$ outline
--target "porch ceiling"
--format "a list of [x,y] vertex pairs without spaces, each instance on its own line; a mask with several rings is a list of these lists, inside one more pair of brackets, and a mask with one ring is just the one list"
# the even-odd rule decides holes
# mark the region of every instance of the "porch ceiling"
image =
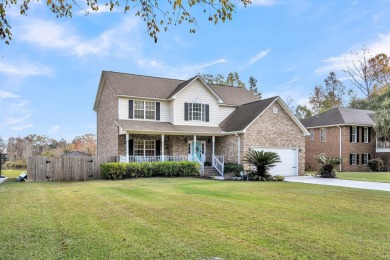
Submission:
[[225,135],[220,127],[194,126],[184,125],[174,125],[168,122],[143,121],[131,120],[116,120],[116,123],[125,131],[141,133],[163,133],[179,135],[185,134],[212,135]]

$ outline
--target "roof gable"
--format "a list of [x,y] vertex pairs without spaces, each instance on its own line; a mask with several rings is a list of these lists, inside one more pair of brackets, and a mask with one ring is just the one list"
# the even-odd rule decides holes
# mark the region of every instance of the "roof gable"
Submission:
[[245,104],[244,104],[239,107],[220,124],[220,126],[225,132],[229,132],[244,131],[266,111],[270,107],[276,102],[286,111],[289,116],[302,131],[306,135],[310,134],[301,123],[290,110],[286,104],[278,96]]

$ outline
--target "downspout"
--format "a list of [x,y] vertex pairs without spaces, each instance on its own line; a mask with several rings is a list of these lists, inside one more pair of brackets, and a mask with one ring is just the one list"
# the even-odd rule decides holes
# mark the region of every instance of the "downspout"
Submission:
[[[340,149],[339,147],[340,153],[339,157],[342,158],[342,129],[338,124],[337,126],[339,129],[340,136],[339,141]],[[339,171],[341,172],[342,170],[342,163],[343,163],[342,161],[339,167]]]
[[238,141],[237,148],[238,148],[237,155],[237,164],[240,164],[240,137],[236,132],[235,135],[236,136],[238,137],[237,143]]

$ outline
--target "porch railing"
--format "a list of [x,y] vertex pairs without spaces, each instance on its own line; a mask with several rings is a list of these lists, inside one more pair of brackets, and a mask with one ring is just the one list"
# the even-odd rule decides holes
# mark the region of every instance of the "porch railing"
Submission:
[[[163,157],[161,156],[129,156],[128,158],[128,162],[155,162],[162,161]],[[188,156],[174,156],[164,155],[164,161],[178,162],[182,161],[186,161],[188,160]],[[127,156],[119,156],[119,161],[122,162],[127,162],[126,157]]]
[[200,174],[203,175],[204,173],[204,163],[201,162],[197,157],[198,156],[192,156],[194,157],[194,161],[200,165]]
[[218,160],[217,156],[213,155],[212,158],[212,165],[218,172],[222,176],[224,176],[224,156],[218,156],[219,158]]

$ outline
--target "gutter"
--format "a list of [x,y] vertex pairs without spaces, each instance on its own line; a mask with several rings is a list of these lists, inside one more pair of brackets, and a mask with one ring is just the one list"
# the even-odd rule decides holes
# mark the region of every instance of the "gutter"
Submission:
[[[338,126],[337,124],[337,128],[338,127],[340,131],[339,130],[340,135],[339,142],[339,150],[340,152],[339,157],[342,158],[342,129],[339,124]],[[341,173],[342,169],[342,163],[343,163],[342,161],[339,167],[339,170]]]

